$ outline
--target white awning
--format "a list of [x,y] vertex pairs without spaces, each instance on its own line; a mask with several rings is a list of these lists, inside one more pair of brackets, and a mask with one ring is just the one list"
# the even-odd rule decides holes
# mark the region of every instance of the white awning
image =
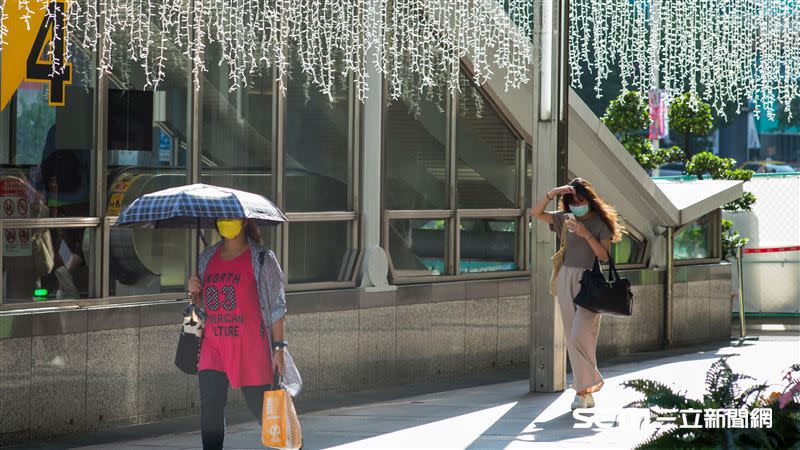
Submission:
[[680,212],[680,225],[689,223],[724,204],[737,199],[742,195],[744,182],[740,181],[716,180],[695,180],[691,181],[673,180],[653,180],[658,187],[670,201]]

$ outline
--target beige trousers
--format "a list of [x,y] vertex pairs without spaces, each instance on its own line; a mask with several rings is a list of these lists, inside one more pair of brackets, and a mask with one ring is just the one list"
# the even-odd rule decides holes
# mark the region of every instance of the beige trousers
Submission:
[[569,387],[575,389],[577,394],[585,394],[599,391],[604,384],[604,380],[597,368],[596,349],[601,319],[601,314],[595,313],[573,303],[574,298],[580,290],[580,280],[585,268],[562,266],[558,274],[557,287],[557,300],[559,304],[565,336],[567,351],[573,375],[573,382]]

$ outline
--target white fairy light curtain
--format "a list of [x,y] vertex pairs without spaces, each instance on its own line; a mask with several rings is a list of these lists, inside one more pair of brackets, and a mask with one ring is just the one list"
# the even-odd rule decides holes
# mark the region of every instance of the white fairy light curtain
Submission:
[[[69,50],[76,46],[98,55],[98,70],[104,74],[112,72],[117,64],[139,64],[144,70],[147,88],[156,89],[167,77],[167,59],[178,58],[187,61],[197,87],[208,64],[228,65],[231,90],[246,86],[251,75],[274,66],[280,80],[289,72],[289,48],[299,58],[305,76],[324,93],[333,98],[338,73],[351,75],[356,87],[357,98],[363,101],[367,92],[367,66],[372,63],[388,80],[391,97],[397,98],[410,86],[402,80],[411,76],[418,81],[417,89],[434,86],[443,75],[448,88],[457,91],[461,57],[468,57],[474,66],[476,82],[482,83],[489,77],[504,76],[507,90],[527,83],[532,54],[525,42],[530,34],[529,26],[515,27],[508,17],[531,17],[532,0],[106,0],[73,0],[68,2],[65,39]],[[23,15],[38,9],[47,11],[51,0],[0,0],[0,47],[15,39],[8,32],[9,13]],[[220,47],[220,61],[207,61],[203,49],[212,43]],[[51,57],[53,74],[64,70],[64,58]]]
[[571,83],[580,88],[582,74],[587,70],[594,76],[598,97],[600,84],[614,71],[621,75],[624,89],[632,86],[644,92],[657,84],[671,97],[691,91],[709,104],[723,117],[725,105],[739,105],[745,97],[755,103],[756,115],[765,110],[771,120],[774,116],[774,104],[779,101],[788,110],[791,100],[800,97],[800,1],[788,0],[569,0]]

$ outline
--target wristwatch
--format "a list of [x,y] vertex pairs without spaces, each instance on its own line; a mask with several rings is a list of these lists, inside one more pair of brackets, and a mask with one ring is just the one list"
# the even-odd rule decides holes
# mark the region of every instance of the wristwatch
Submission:
[[273,344],[273,349],[276,351],[280,350],[283,351],[284,349],[288,347],[288,343],[285,339],[281,341],[275,341]]

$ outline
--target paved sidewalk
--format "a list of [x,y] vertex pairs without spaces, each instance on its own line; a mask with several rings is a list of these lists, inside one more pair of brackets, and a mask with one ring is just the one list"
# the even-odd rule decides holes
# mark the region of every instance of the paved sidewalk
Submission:
[[[434,392],[422,385],[402,387],[410,394],[428,390],[425,394],[303,413],[301,419],[306,449],[392,448],[397,449],[428,448],[488,449],[543,448],[631,448],[651,433],[652,427],[627,424],[622,418],[610,429],[578,429],[569,407],[574,395],[574,390],[556,393],[529,393],[527,378],[502,383]],[[612,424],[618,411],[610,411],[640,397],[633,390],[621,388],[620,383],[633,378],[656,379],[696,397],[703,394],[705,372],[720,354],[737,353],[728,361],[735,371],[741,371],[761,382],[779,383],[782,373],[790,364],[800,361],[800,335],[792,332],[762,335],[759,341],[749,341],[738,347],[731,347],[727,342],[695,348],[659,353],[657,358],[643,360],[647,355],[636,355],[600,368],[607,383],[595,396],[597,404],[595,414],[604,416]],[[143,425],[82,436],[67,437],[58,441],[32,443],[28,448],[130,449],[135,450],[200,448],[200,437],[197,429],[151,431],[148,437],[141,438]],[[253,420],[228,426],[226,449],[260,449],[258,424]],[[518,371],[507,376],[514,378],[527,376],[525,372]],[[380,391],[375,391],[367,396],[380,399]],[[95,445],[79,447],[78,443]]]

